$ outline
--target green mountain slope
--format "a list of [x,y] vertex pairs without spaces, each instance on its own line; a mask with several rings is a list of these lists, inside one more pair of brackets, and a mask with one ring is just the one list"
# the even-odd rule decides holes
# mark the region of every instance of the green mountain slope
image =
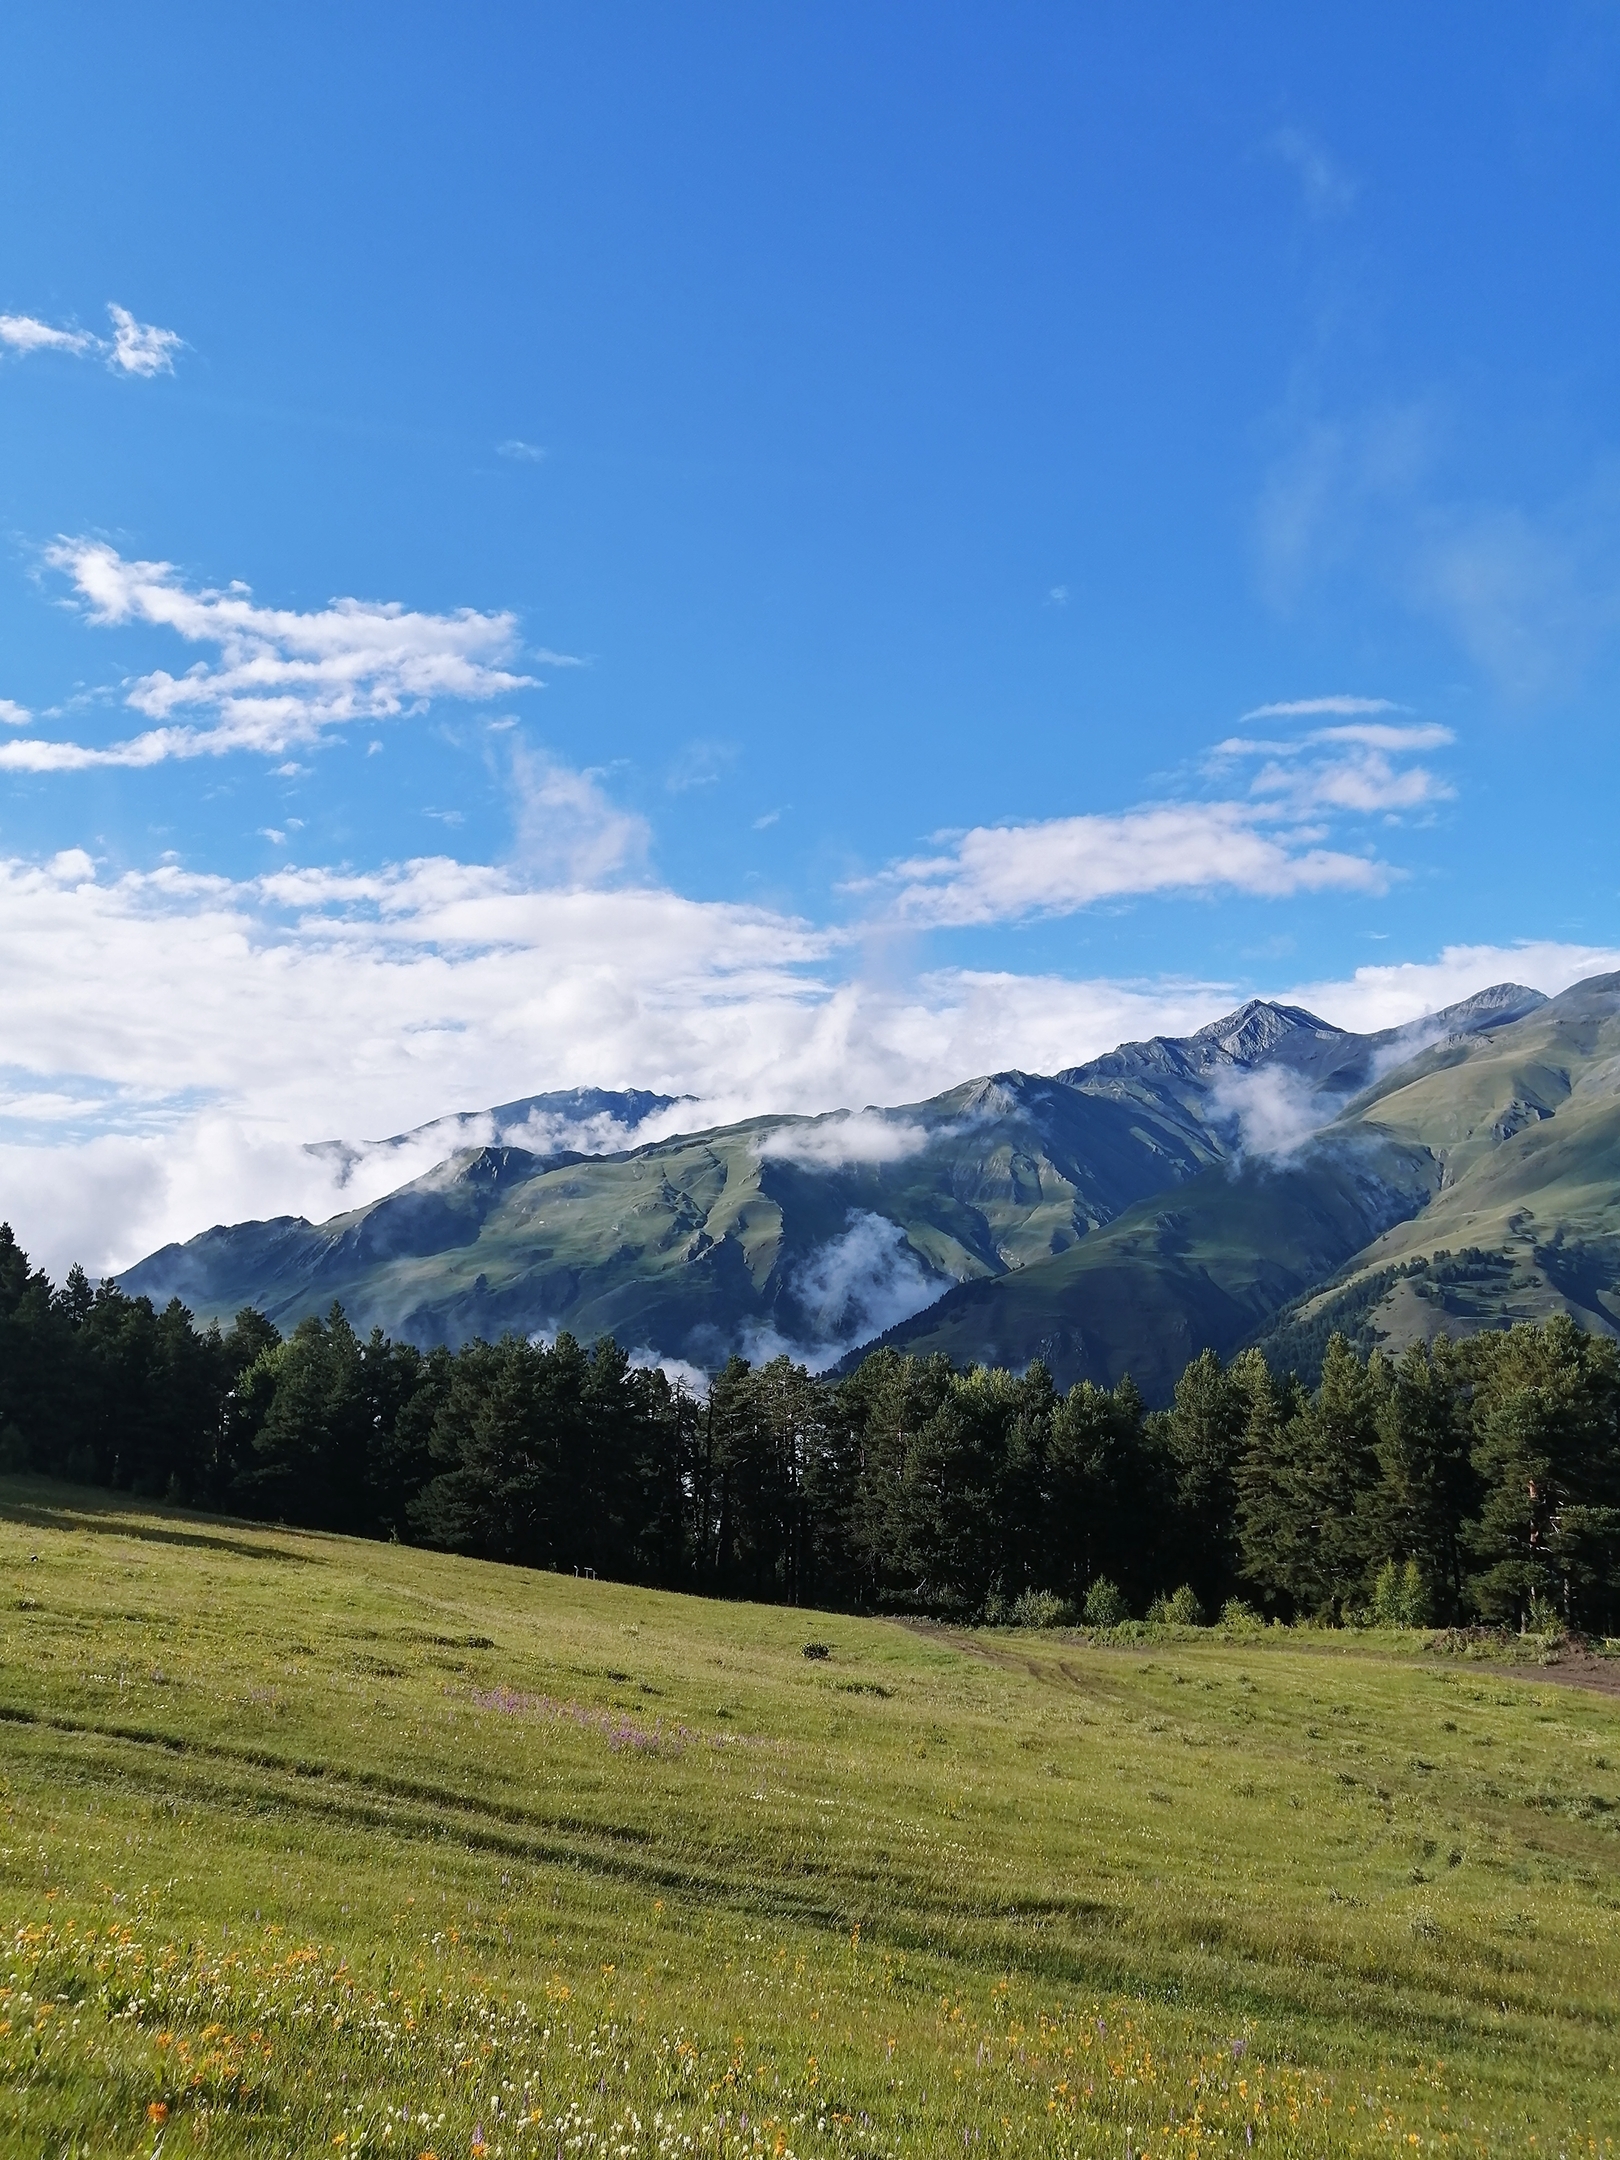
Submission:
[[[995,1283],[958,1289],[886,1338],[909,1350],[1020,1366],[1042,1355],[1062,1382],[1085,1376],[1112,1383],[1129,1370],[1152,1400],[1162,1400],[1185,1359],[1207,1344],[1225,1355],[1255,1338],[1289,1363],[1317,1320],[1355,1326],[1363,1342],[1390,1346],[1568,1311],[1585,1326],[1620,1332],[1620,976],[1596,978],[1502,1025],[1452,1036],[1382,1074],[1325,1127],[1282,1155],[1254,1156],[1201,1175],[1164,1204],[1141,1204],[1063,1259]],[[1276,1315],[1291,1302],[1285,1328],[1271,1332]]]
[[1228,1356],[1302,1290],[1335,1274],[1393,1219],[1424,1207],[1440,1178],[1428,1151],[1367,1132],[1350,1144],[1312,1147],[1302,1160],[1277,1165],[1251,1162],[1211,1169],[1173,1195],[1143,1202],[1067,1254],[1016,1274],[955,1289],[918,1317],[890,1331],[885,1340],[916,1354],[946,1353],[957,1363],[982,1362],[1021,1368],[1040,1356],[1064,1388],[1083,1377],[1110,1386],[1128,1371],[1152,1403],[1167,1400],[1184,1365],[1207,1345]]
[[1365,1324],[1391,1346],[1565,1311],[1585,1327],[1620,1333],[1620,974],[1585,981],[1499,1035],[1433,1052],[1389,1078],[1364,1101],[1363,1115],[1398,1137],[1426,1144],[1443,1166],[1442,1182],[1429,1208],[1373,1240],[1327,1296],[1361,1293],[1386,1269],[1404,1270],[1369,1304]]
[[779,1343],[826,1358],[933,1300],[954,1281],[993,1275],[1064,1249],[1144,1195],[1193,1175],[1218,1156],[1219,1140],[1178,1109],[1095,1099],[1062,1084],[1013,1073],[962,1085],[921,1106],[810,1118],[766,1118],[600,1157],[493,1147],[462,1151],[385,1199],[317,1227],[297,1218],[220,1228],[156,1254],[121,1278],[132,1294],[177,1295],[201,1317],[225,1316],[250,1303],[284,1324],[340,1299],[356,1320],[425,1342],[560,1326],[712,1365],[738,1346],[760,1350]]
[[[776,1116],[607,1152],[494,1145],[464,1148],[387,1197],[318,1225],[296,1218],[214,1228],[127,1271],[124,1287],[220,1319],[251,1303],[285,1326],[340,1299],[355,1321],[427,1344],[515,1330],[614,1334],[631,1349],[712,1369],[735,1349],[754,1357],[784,1350],[824,1367],[876,1338],[1016,1366],[1043,1355],[1062,1381],[1132,1372],[1155,1398],[1204,1343],[1226,1351],[1259,1334],[1302,1295],[1399,1263],[1403,1237],[1439,1221],[1458,1245],[1479,1229],[1457,1196],[1467,1184],[1481,1221],[1525,1213],[1523,1186],[1554,1180],[1558,1205],[1530,1213],[1542,1277],[1614,1279],[1601,1193],[1616,1091],[1603,1072],[1616,987],[1593,984],[1578,1027],[1577,1004],[1506,984],[1408,1029],[1357,1037],[1300,1010],[1255,1001],[1191,1037],[1134,1043],[1048,1079],[1012,1071],[961,1085],[921,1104],[809,1118]],[[520,1104],[532,1134],[586,1131],[537,1121]],[[1417,1298],[1400,1277],[1394,1303]]]

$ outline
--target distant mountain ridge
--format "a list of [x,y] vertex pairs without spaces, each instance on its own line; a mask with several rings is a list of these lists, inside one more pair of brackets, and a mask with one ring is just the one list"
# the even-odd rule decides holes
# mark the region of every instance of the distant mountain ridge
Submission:
[[[1298,1008],[1255,999],[1190,1036],[1134,1042],[1056,1074],[995,1073],[901,1107],[755,1118],[727,1127],[637,1141],[638,1129],[677,1114],[678,1100],[636,1091],[570,1091],[456,1116],[373,1146],[401,1150],[474,1137],[383,1199],[318,1225],[296,1218],[213,1228],[126,1271],[123,1287],[224,1319],[251,1303],[285,1326],[339,1298],[354,1319],[427,1344],[515,1330],[613,1334],[636,1352],[714,1370],[732,1351],[759,1358],[784,1350],[826,1368],[874,1341],[1018,1367],[1043,1356],[1061,1382],[1132,1373],[1153,1400],[1206,1342],[1225,1354],[1325,1297],[1360,1295],[1358,1324],[1376,1340],[1557,1308],[1620,1329],[1620,977],[1603,977],[1553,998],[1503,983],[1407,1027],[1358,1036]],[[1497,1289],[1465,1313],[1411,1290],[1437,1224],[1457,1247],[1495,1239]],[[1380,1301],[1357,1289],[1391,1267],[1407,1269]]]
[[532,1095],[482,1111],[452,1113],[383,1140],[359,1143],[341,1139],[307,1143],[304,1152],[339,1166],[339,1184],[344,1184],[359,1161],[431,1148],[442,1156],[457,1148],[492,1144],[521,1146],[542,1152],[574,1151],[596,1153],[631,1145],[644,1126],[685,1099],[638,1090],[576,1089]]

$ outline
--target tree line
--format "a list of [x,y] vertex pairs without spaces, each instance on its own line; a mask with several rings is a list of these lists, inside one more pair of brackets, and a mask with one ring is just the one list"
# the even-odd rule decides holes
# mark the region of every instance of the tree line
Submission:
[[1130,1381],[1059,1392],[1040,1363],[1019,1375],[877,1350],[841,1380],[820,1379],[789,1360],[728,1363],[703,1401],[607,1341],[477,1341],[454,1353],[357,1334],[338,1306],[283,1335],[253,1309],[200,1331],[177,1300],[162,1311],[74,1268],[58,1289],[0,1225],[0,1465],[305,1527],[400,1540],[487,1558],[729,1597],[989,1620],[1211,1615],[1233,1598],[1280,1618],[1553,1624],[1620,1633],[1620,1360],[1614,1343],[1563,1320],[1363,1356],[1335,1336],[1312,1389],[1250,1349],[1225,1365],[1207,1350],[1185,1368],[1168,1409],[1149,1410]]

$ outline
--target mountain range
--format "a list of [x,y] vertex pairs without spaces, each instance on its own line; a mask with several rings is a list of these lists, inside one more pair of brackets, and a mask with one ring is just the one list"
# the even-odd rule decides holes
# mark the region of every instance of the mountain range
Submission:
[[1620,1334],[1620,976],[1600,976],[1553,997],[1502,984],[1401,1029],[1354,1035],[1296,1007],[1255,1000],[1186,1038],[1155,1037],[1050,1076],[1002,1071],[905,1107],[759,1117],[725,1127],[637,1139],[680,1118],[679,1098],[583,1089],[454,1116],[385,1142],[317,1144],[344,1168],[379,1151],[446,1147],[443,1159],[383,1198],[317,1225],[295,1216],[219,1227],[153,1254],[120,1277],[124,1289],[225,1321],[249,1303],[285,1327],[340,1300],[353,1320],[426,1345],[513,1331],[613,1335],[640,1356],[713,1370],[733,1351],[757,1358],[785,1351],[825,1370],[875,1342],[1018,1368],[1041,1356],[1060,1384],[1132,1374],[1150,1401],[1164,1400],[1188,1357],[1258,1341],[1282,1362],[1309,1373],[1332,1326],[1387,1345],[1568,1311],[1585,1326]]

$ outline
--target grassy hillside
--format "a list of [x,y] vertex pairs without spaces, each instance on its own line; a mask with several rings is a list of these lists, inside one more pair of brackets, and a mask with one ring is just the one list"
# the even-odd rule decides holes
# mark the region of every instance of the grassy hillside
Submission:
[[1620,1330],[1620,982],[1612,975],[1581,984],[1500,1034],[1437,1051],[1392,1076],[1359,1107],[1364,1118],[1411,1142],[1420,1137],[1445,1166],[1444,1184],[1427,1210],[1372,1242],[1344,1278],[1350,1287],[1384,1269],[1472,1251],[1496,1256],[1495,1270],[1479,1270],[1452,1295],[1422,1295],[1410,1278],[1392,1283],[1369,1318],[1391,1345],[1565,1311],[1587,1328],[1612,1334]]
[[[1620,1330],[1620,977],[1597,977],[1500,1026],[1457,1036],[1395,1067],[1313,1136],[1288,1152],[1210,1167],[1169,1195],[1139,1204],[1062,1255],[985,1283],[965,1285],[891,1331],[888,1340],[913,1353],[942,1350],[962,1364],[983,1358],[1019,1369],[1041,1355],[1064,1383],[1081,1376],[1112,1384],[1127,1370],[1152,1401],[1163,1401],[1185,1361],[1207,1345],[1226,1355],[1254,1338],[1292,1362],[1304,1342],[1321,1346],[1331,1325],[1355,1325],[1361,1343],[1389,1347],[1564,1313],[1599,1333]],[[1466,1271],[1455,1264],[1462,1251],[1478,1256]]]
[[31,2154],[854,2155],[1190,2153],[1258,2149],[1280,2154],[1609,2150],[1617,2073],[1620,1700],[1424,1652],[1419,1640],[1258,1632],[1100,1646],[1055,1636],[922,1634],[898,1625],[693,1600],[175,1513],[15,1480],[0,1487],[5,1994],[0,2006],[0,2148]]

